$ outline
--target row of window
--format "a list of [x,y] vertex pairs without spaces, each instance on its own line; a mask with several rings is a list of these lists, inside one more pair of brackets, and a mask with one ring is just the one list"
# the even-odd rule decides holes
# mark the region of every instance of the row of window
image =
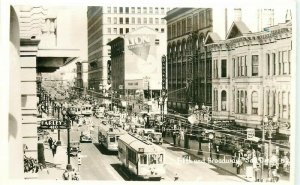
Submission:
[[[267,75],[278,75],[291,74],[291,73],[290,51],[279,51],[278,54],[278,59],[276,63],[276,54],[272,52],[272,61],[271,58],[271,54],[267,54]],[[232,58],[232,71],[233,77],[240,76],[248,76],[247,71],[247,56],[239,56],[235,58]],[[252,55],[251,58],[251,76],[259,76],[259,66],[260,64],[258,55]],[[222,58],[221,63],[221,78],[223,77],[227,77],[227,60]],[[213,77],[215,78],[219,78],[218,60],[213,60]]]
[[207,27],[212,26],[212,9],[207,9],[204,11],[202,11],[197,14],[195,14],[186,18],[180,20],[175,23],[168,25],[168,39],[170,39],[184,35],[194,30],[202,29]]
[[[130,28],[107,28],[107,34],[125,34],[129,32],[130,30]],[[160,31],[162,33],[164,33],[165,29],[164,31],[164,28],[158,29],[160,28],[155,28],[155,31],[159,32]],[[135,31],[136,28],[131,28],[131,31]],[[108,42],[112,41],[110,40],[112,39],[108,39]]]
[[166,20],[162,18],[157,18],[149,17],[151,18],[145,17],[144,18],[138,17],[130,17],[132,18],[126,17],[118,17],[120,18],[114,17],[107,17],[107,24],[165,24],[166,22]]
[[[279,118],[289,119],[290,117],[290,94],[291,93],[283,91],[285,92],[278,92],[277,97],[275,92],[267,92],[266,97],[265,95],[266,101],[266,110],[267,110],[266,114],[269,115],[273,115],[277,114]],[[235,106],[236,105],[234,112],[236,113],[243,114],[247,114],[247,104],[248,100],[247,91],[245,90],[238,90],[236,94],[235,94],[234,90],[232,94],[233,98],[233,101],[237,102],[236,103]],[[228,97],[227,96],[227,92],[224,90],[221,91],[221,109],[219,109],[218,102],[218,90],[214,90],[213,93],[213,110],[216,111],[229,111],[228,107],[227,106]],[[258,110],[259,104],[258,93],[257,91],[253,91],[250,96],[251,100],[251,114],[256,115],[258,115]],[[276,111],[277,108],[277,113]],[[234,102],[233,103],[234,106]]]
[[121,13],[130,14],[128,13],[135,14],[135,13],[139,14],[143,13],[144,14],[165,14],[167,13],[165,12],[170,10],[170,8],[166,8],[160,7],[162,8],[156,7],[107,7],[107,13],[116,13],[123,14]]

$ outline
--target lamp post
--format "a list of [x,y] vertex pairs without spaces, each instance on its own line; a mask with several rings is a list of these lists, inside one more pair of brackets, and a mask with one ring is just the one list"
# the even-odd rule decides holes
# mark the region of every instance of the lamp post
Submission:
[[[265,115],[263,119],[262,134],[262,141],[264,147],[264,145],[265,139],[265,135],[267,132],[268,136],[268,141],[269,139],[268,147],[268,179],[270,179],[271,175],[271,166],[270,162],[271,152],[271,142],[273,130],[278,128],[278,119],[276,115],[272,116],[269,116]],[[261,177],[263,174],[263,168],[264,164],[262,159],[261,172]],[[263,147],[264,148],[263,155],[264,157],[265,149],[266,148]]]
[[[62,105],[63,104],[59,104],[56,106],[57,110],[58,120],[60,120],[60,113]],[[60,136],[60,129],[58,129],[58,137],[57,146],[60,146],[61,145]]]
[[72,169],[72,167],[70,163],[70,120],[67,116],[66,114],[66,110],[64,109],[63,111],[62,109],[63,121],[67,123],[67,151],[68,163],[66,167],[67,170],[71,171]]
[[212,159],[212,142],[214,137],[213,133],[210,132],[208,133],[209,145],[210,159]]

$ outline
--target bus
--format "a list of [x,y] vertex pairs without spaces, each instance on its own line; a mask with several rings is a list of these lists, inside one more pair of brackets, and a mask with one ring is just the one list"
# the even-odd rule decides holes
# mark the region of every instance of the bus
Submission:
[[164,159],[165,161],[164,155],[165,157],[165,150],[161,147],[152,143],[145,138],[137,134],[130,133],[125,135],[120,136],[118,142],[118,157],[124,167],[133,175],[138,178],[150,180],[159,180],[166,174]]
[[101,123],[101,124],[98,128],[98,142],[102,145],[109,151],[118,151],[118,138],[122,135],[126,134],[126,131],[125,131],[120,128],[115,128],[109,124],[105,124]]

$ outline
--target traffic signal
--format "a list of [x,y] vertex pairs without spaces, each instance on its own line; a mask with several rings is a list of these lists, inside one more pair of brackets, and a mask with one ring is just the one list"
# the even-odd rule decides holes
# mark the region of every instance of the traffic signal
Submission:
[[166,57],[164,54],[162,57],[162,90],[165,90],[166,88]]

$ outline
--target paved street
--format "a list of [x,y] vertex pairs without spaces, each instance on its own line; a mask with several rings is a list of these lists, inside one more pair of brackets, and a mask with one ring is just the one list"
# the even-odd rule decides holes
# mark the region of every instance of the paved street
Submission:
[[[131,180],[131,179],[126,170],[121,167],[120,162],[117,157],[117,153],[110,153],[106,151],[103,147],[98,144],[97,137],[97,126],[101,120],[94,117],[91,117],[92,122],[95,124],[95,129],[92,135],[93,139],[93,143],[80,143],[82,159],[82,164],[79,169],[81,178],[83,180],[116,180],[120,181],[125,180]],[[166,165],[166,174],[162,181],[173,181],[176,173],[177,173],[180,181],[217,181],[215,180],[229,181],[242,182],[243,180],[233,175],[228,173],[223,170],[202,162],[196,163],[188,163],[186,164],[181,162],[186,153],[173,147],[169,144],[165,143],[161,146],[166,150],[165,156],[166,155],[165,161]],[[75,122],[70,134],[71,140],[75,141],[79,141],[80,132],[88,129],[86,125],[81,127],[77,127]],[[61,139],[64,146],[67,142],[67,133],[65,129],[61,133]],[[71,157],[71,163],[74,169],[78,170],[77,157]],[[57,174],[58,175],[64,171],[60,170]]]

